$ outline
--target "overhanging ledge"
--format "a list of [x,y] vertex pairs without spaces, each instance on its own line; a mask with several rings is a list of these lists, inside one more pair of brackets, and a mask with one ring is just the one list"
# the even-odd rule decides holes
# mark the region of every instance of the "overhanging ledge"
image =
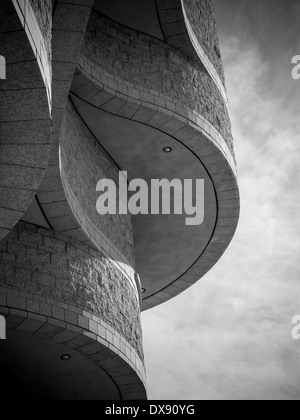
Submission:
[[[122,165],[122,159],[120,155],[121,145],[114,147],[112,139],[105,130],[105,119],[108,125],[111,117],[119,117],[124,123],[124,132],[128,132],[126,120],[131,121],[135,124],[141,124],[166,135],[179,145],[188,150],[191,156],[197,157],[206,170],[212,183],[217,204],[216,220],[206,245],[192,264],[184,270],[181,275],[173,279],[151,295],[144,294],[143,308],[148,309],[164,302],[179,294],[195,283],[210,270],[221,257],[228,246],[235,232],[239,216],[239,195],[236,177],[236,169],[234,160],[225,142],[217,132],[205,122],[201,124],[205,129],[174,112],[172,115],[161,108],[155,110],[144,103],[139,105],[143,113],[139,114],[138,108],[131,117],[124,118],[124,111],[130,104],[130,99],[113,112],[109,112],[105,109],[105,105],[95,106],[96,97],[100,102],[99,84],[96,80],[92,83],[87,73],[82,68],[82,73],[77,73],[73,82],[73,93],[72,97],[77,110],[95,136],[106,150],[118,161],[121,169],[128,169]],[[97,128],[93,121],[102,121],[100,125],[103,133],[102,140],[100,133],[97,137]],[[142,287],[148,291],[141,274]],[[146,260],[151,261],[151,256],[148,252]],[[106,95],[106,91],[104,87],[101,94]],[[94,90],[94,97],[91,89],[94,82]],[[133,142],[131,152],[135,155],[134,149]],[[107,142],[102,142],[105,135]],[[202,121],[200,115],[198,122]],[[137,269],[139,269],[137,260]]]

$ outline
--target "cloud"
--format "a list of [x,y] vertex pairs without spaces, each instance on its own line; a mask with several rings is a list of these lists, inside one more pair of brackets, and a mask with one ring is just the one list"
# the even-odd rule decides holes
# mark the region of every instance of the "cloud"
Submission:
[[296,120],[298,104],[296,95],[289,96],[290,87],[285,91],[284,85],[273,90],[265,89],[279,80],[287,80],[286,70],[290,72],[290,63],[274,70],[272,57],[267,58],[258,40],[253,37],[244,38],[230,35],[223,40],[223,55],[225,59],[227,84],[237,156],[242,203],[242,210],[239,228],[233,243],[218,264],[196,285],[174,300],[143,315],[146,360],[148,369],[149,387],[149,398],[155,399],[299,399],[300,379],[299,364],[300,344],[291,340],[291,319],[296,313],[300,313],[299,261],[300,248],[299,151],[300,138]]

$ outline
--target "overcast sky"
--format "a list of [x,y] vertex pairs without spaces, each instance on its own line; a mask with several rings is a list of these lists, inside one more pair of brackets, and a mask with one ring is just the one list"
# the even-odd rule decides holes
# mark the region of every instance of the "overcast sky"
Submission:
[[300,399],[300,342],[291,339],[292,317],[300,312],[300,201],[299,197],[300,179],[300,135],[299,129],[300,81],[294,81],[291,76],[291,58],[300,54],[300,0],[216,0],[216,10],[230,104],[242,202],[241,218],[237,234],[230,247],[216,266],[191,289],[168,303],[143,314],[144,341],[150,399],[236,399]]

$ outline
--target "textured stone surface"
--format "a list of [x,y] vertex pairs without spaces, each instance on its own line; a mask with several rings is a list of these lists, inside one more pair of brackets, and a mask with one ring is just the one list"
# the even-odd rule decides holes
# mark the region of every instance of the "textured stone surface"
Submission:
[[[61,129],[61,125],[68,96],[80,49],[82,43],[93,0],[68,1],[58,0],[56,4],[53,21],[52,42],[52,57],[53,73],[52,94],[53,98],[52,115],[52,148],[49,163],[44,180],[40,189],[40,200],[44,211],[57,231],[61,231],[72,230],[72,236],[85,242],[88,242],[88,237],[83,236],[78,221],[75,218],[70,207],[67,204],[67,199],[63,187],[59,167],[59,140]],[[61,202],[64,204],[48,206],[50,204]],[[80,230],[81,235],[78,235],[75,229]],[[78,17],[80,14],[80,24],[78,27]],[[53,207],[57,207],[56,211]]]
[[112,215],[100,216],[96,209],[96,203],[100,193],[96,193],[96,185],[102,179],[112,179],[118,187],[119,180],[119,169],[114,162],[105,152],[84,124],[69,101],[66,111],[61,136],[61,156],[62,170],[64,173],[69,187],[77,199],[77,203],[69,203],[80,207],[81,212],[89,218],[97,228],[100,234],[102,233],[111,243],[115,250],[124,255],[129,264],[134,267],[133,235],[130,215]]
[[52,49],[51,43],[52,37],[51,38],[52,22],[52,0],[38,0],[40,1],[33,0],[29,0],[34,13],[37,20],[45,41],[46,48],[49,61],[51,61]]
[[64,233],[86,244],[104,252],[123,273],[136,290],[137,294],[141,291],[137,289],[135,279],[135,266],[132,235],[132,230],[130,216],[105,216],[100,217],[96,210],[96,203],[99,195],[96,191],[96,186],[99,180],[107,177],[115,180],[118,186],[118,174],[119,170],[113,161],[101,147],[73,109],[70,101],[62,120],[62,130],[60,134],[61,168],[59,166],[58,152],[59,146],[55,143],[46,176],[39,193],[39,200],[50,223],[56,231]]
[[217,34],[217,30],[214,9],[213,1],[209,0],[184,0],[184,4],[187,14],[188,19],[202,47],[217,71],[224,84],[225,82],[223,65],[222,61],[219,42]]
[[[232,155],[225,142],[212,127],[199,116],[198,116],[194,124],[193,113],[186,113],[187,117],[182,117],[172,102],[167,103],[173,111],[148,103],[143,102],[139,99],[133,99],[129,95],[135,95],[139,98],[140,93],[138,89],[132,89],[128,83],[119,81],[115,83],[116,89],[121,90],[128,89],[128,96],[124,94],[119,97],[119,93],[111,88],[106,88],[102,83],[102,89],[99,94],[100,81],[108,79],[107,73],[98,72],[99,81],[93,75],[93,62],[82,62],[81,69],[83,73],[77,72],[74,78],[73,84],[75,93],[79,92],[86,101],[95,106],[100,103],[100,110],[109,101],[114,101],[114,98],[122,98],[124,104],[119,108],[114,109],[115,115],[124,116],[129,111],[127,117],[136,121],[141,119],[144,124],[154,127],[167,134],[171,134],[173,138],[184,144],[203,162],[211,176],[215,186],[217,199],[220,204],[217,225],[210,242],[207,248],[191,268],[186,273],[160,292],[143,299],[143,308],[147,309],[160,304],[170,299],[179,293],[178,288],[182,291],[186,289],[196,282],[209,271],[221,257],[234,235],[238,220],[239,208],[239,195],[236,177],[236,166]],[[154,101],[157,97],[156,93],[152,90]],[[109,85],[113,86],[114,79],[110,79]],[[101,101],[101,97],[106,98],[106,102]],[[95,97],[93,97],[93,84]],[[73,96],[74,102],[78,100]]]
[[[238,189],[236,178],[236,171],[229,117],[226,104],[219,88],[212,78],[205,73],[206,79],[197,79],[200,85],[193,85],[193,74],[201,75],[203,70],[195,62],[188,61],[185,55],[156,40],[112,22],[100,15],[93,13],[89,24],[85,47],[79,61],[79,72],[75,73],[72,86],[73,93],[96,107],[106,111],[156,128],[184,144],[198,156],[210,174],[215,186],[217,198],[220,204],[218,211],[218,221],[210,242],[206,249],[192,267],[179,278],[159,292],[143,299],[143,308],[147,309],[165,302],[178,294],[178,290],[185,290],[201,278],[218,262],[235,233],[239,212]],[[224,114],[218,114],[218,99],[224,108]],[[208,103],[202,102],[203,90],[206,94]],[[216,113],[208,115],[210,111],[209,103]],[[186,88],[186,98],[182,93],[182,87]],[[176,78],[177,70],[180,77]],[[160,65],[165,62],[165,66]]]
[[51,51],[51,41],[52,5],[50,0],[35,2],[19,0],[12,0],[12,4],[17,14],[25,32],[33,53],[36,58],[47,92],[49,109],[51,110],[51,101],[52,103],[51,94],[52,74]]
[[217,35],[213,6],[210,1],[205,1],[195,0],[191,1],[187,0],[156,0],[157,8],[161,25],[166,41],[169,45],[182,52],[193,62],[201,65],[214,82],[222,95],[225,102],[228,103],[227,93],[225,88],[223,67],[221,57]]
[[53,118],[54,126],[53,135],[57,136],[59,129],[62,115],[62,111],[65,107],[73,75],[75,69],[81,44],[82,44],[93,1],[91,0],[79,1],[71,1],[58,0],[56,3],[52,26],[52,47],[53,69]]
[[6,297],[8,307],[16,309],[26,310],[77,326],[85,322],[82,316],[91,320],[89,327],[98,332],[99,323],[93,317],[101,320],[111,327],[114,332],[124,338],[143,360],[142,339],[140,320],[140,307],[136,292],[128,281],[104,255],[64,235],[56,234],[52,231],[21,222],[11,232],[4,241],[0,242],[0,294]]
[[[51,120],[49,104],[51,81],[49,77],[51,65],[48,61],[44,49],[44,39],[37,27],[36,16],[28,2],[2,0],[1,4],[0,25],[0,44],[1,54],[5,55],[7,66],[7,79],[1,82],[0,91],[0,182],[1,189],[0,208],[1,239],[16,224],[26,211],[40,185],[48,163],[51,139]],[[51,36],[49,24],[46,29],[47,37]]]
[[[102,78],[103,84],[112,89],[118,90],[118,80],[129,83],[126,93],[120,92],[120,100],[124,94],[134,97],[135,93],[137,98],[147,103],[155,103],[155,97],[159,95],[161,103],[157,105],[166,107],[168,102],[175,104],[175,109],[183,116],[187,115],[186,107],[196,111],[218,130],[233,153],[233,144],[230,119],[227,106],[217,86],[201,65],[187,61],[186,56],[182,53],[171,48],[167,44],[143,34],[139,34],[135,31],[131,30],[111,21],[93,10],[90,20],[82,55],[93,63],[93,70],[95,79],[100,70],[107,72],[107,78]],[[113,105],[122,107],[122,101]]]
[[[75,117],[70,103],[65,111],[73,74],[79,60],[80,73],[75,74],[72,88],[76,95],[108,112],[157,128],[187,146],[205,165],[214,183],[219,206],[217,224],[209,245],[191,269],[163,290],[145,300],[144,309],[155,306],[182,292],[210,270],[226,249],[235,231],[239,213],[239,200],[229,115],[226,104],[214,80],[201,63],[190,59],[187,33],[179,0],[158,0],[160,15],[164,15],[166,34],[174,39],[170,45],[116,24],[93,11],[81,55],[80,51],[93,0],[57,0],[51,41],[51,0],[38,1],[2,0],[0,7],[0,33],[1,53],[6,58],[9,79],[1,86],[0,123],[0,313],[6,315],[8,327],[61,343],[84,354],[108,372],[119,387],[124,399],[144,397],[145,374],[142,353],[139,296],[131,280],[135,274],[130,219],[99,219],[95,213],[95,185],[99,178],[107,174],[112,177],[116,170],[99,148],[92,136]],[[184,0],[189,21],[205,53],[223,81],[223,72],[211,0]],[[45,230],[22,222],[2,241],[25,211],[37,190],[44,210],[56,230]],[[53,144],[46,176],[40,189],[40,183],[47,165],[51,128],[49,109],[52,92]],[[49,79],[51,51],[53,60],[53,85]],[[64,171],[60,171],[60,146]],[[126,260],[130,266],[126,272]]]

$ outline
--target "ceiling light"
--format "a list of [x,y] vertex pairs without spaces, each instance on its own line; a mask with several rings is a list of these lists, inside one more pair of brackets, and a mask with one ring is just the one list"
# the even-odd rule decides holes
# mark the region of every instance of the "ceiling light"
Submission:
[[61,360],[66,361],[71,359],[71,355],[69,354],[65,354],[61,356]]

